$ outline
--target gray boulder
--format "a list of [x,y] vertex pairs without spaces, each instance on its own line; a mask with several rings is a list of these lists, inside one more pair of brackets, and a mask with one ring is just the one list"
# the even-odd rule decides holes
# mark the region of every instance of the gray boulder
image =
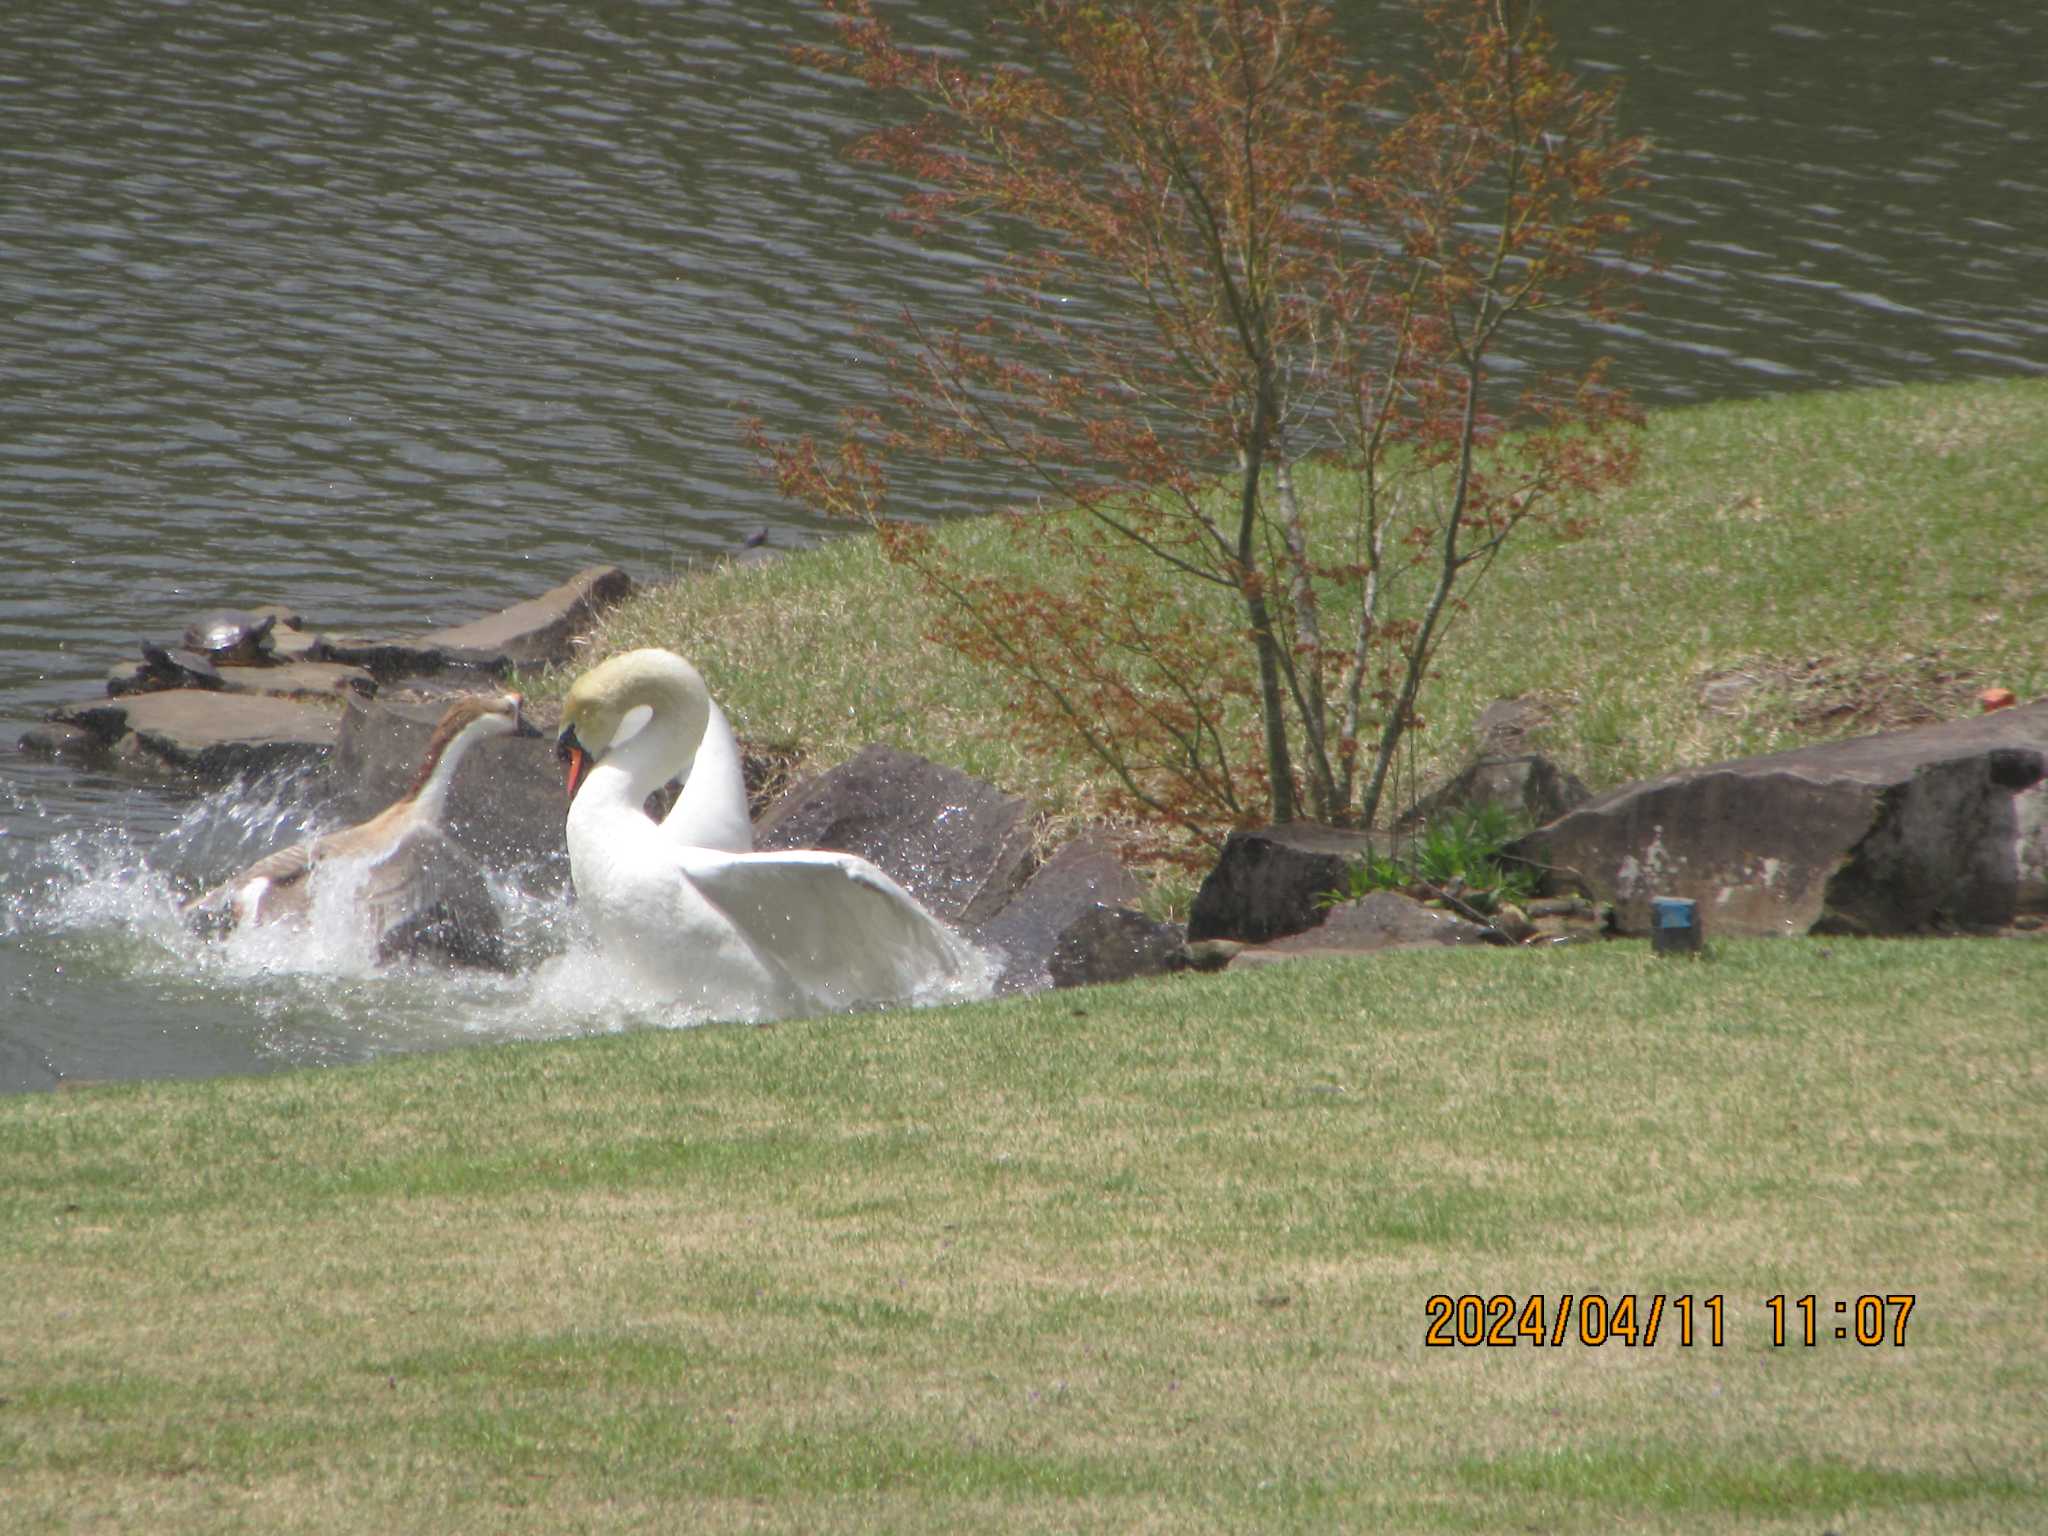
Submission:
[[1396,821],[1398,829],[1425,825],[1442,815],[1474,810],[1489,804],[1499,805],[1520,823],[1542,825],[1591,800],[1592,792],[1577,777],[1540,754],[1481,757],[1444,786],[1414,802]]
[[1032,805],[959,771],[890,748],[871,746],[843,765],[796,785],[771,808],[756,832],[756,848],[767,851],[814,847],[856,853],[872,861],[943,919],[969,930],[989,921],[1021,885],[1031,865],[1034,815]]
[[994,918],[973,935],[977,943],[1001,962],[998,993],[1039,990],[1055,985],[1050,962],[1068,932],[1099,907],[1131,907],[1142,895],[1138,883],[1102,842],[1085,834],[1070,841],[1045,861]]
[[331,699],[348,692],[370,697],[378,689],[374,676],[364,668],[325,662],[287,662],[270,665],[212,667],[201,658],[192,658],[209,670],[179,664],[181,657],[193,654],[168,652],[156,647],[146,647],[142,661],[116,664],[108,674],[107,693],[112,697],[189,687],[232,693],[246,693],[315,700]]
[[1173,972],[1187,967],[1188,961],[1183,932],[1176,926],[1155,920],[1130,908],[1095,904],[1062,931],[1050,954],[1047,969],[1055,988],[1102,984]]
[[1374,845],[1367,834],[1306,822],[1296,822],[1232,833],[1192,903],[1187,933],[1190,942],[1222,937],[1258,944],[1316,926],[1325,916],[1317,898],[1346,885],[1351,867],[1365,858]]
[[1679,772],[1617,788],[1513,844],[1509,852],[1544,869],[1549,890],[1577,889],[1613,905],[1619,930],[1647,933],[1652,895],[1692,898],[1709,937],[1820,932],[1883,934],[1995,929],[2048,908],[2048,699],[1972,719],[1846,740]]

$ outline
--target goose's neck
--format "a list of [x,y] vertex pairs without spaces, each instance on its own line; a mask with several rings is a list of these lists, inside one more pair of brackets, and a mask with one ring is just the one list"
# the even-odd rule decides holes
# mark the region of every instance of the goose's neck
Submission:
[[435,751],[431,749],[409,798],[415,814],[437,822],[443,815],[448,794],[460,765],[472,745],[483,736],[490,733],[487,716],[458,731]]

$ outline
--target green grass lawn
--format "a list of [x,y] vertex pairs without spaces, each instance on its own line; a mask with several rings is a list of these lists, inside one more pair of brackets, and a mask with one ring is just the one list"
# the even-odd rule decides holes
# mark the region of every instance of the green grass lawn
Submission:
[[[486,1049],[255,1080],[111,1087],[0,1101],[0,1524],[8,1530],[853,1530],[1994,1531],[2044,1528],[2041,1012],[2048,943],[1730,942],[1705,962],[1654,958],[1643,944],[1332,960],[943,1010]],[[1670,1298],[1656,1345],[1426,1347],[1430,1296]],[[1904,1346],[1835,1341],[1833,1301],[1912,1295]],[[1795,1343],[1772,1347],[1770,1296],[1788,1297]],[[1819,1342],[1799,1344],[1796,1297],[1817,1296]],[[1677,1297],[1695,1297],[1695,1343],[1676,1337]],[[1722,1297],[1722,1342],[1709,1342],[1707,1297]]]

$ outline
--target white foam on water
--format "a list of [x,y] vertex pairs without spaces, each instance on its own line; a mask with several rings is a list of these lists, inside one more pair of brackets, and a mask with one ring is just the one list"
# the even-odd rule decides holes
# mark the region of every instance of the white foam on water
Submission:
[[[187,920],[182,905],[263,854],[326,829],[300,785],[284,780],[212,796],[189,807],[167,831],[153,836],[105,823],[53,827],[48,837],[0,845],[0,940],[13,943],[41,991],[99,988],[128,999],[146,998],[145,1013],[201,1014],[262,1058],[308,1065],[357,1061],[384,1054],[491,1041],[532,1041],[726,1021],[719,1012],[649,990],[600,951],[569,894],[515,872],[490,875],[512,969],[506,973],[455,968],[422,959],[379,965],[374,936],[355,897],[368,871],[360,861],[336,861],[317,869],[311,921],[239,926],[225,937],[204,937]],[[911,999],[914,1007],[989,996],[995,968],[962,939],[957,973]],[[110,1017],[107,1028],[140,1027],[147,1021]]]

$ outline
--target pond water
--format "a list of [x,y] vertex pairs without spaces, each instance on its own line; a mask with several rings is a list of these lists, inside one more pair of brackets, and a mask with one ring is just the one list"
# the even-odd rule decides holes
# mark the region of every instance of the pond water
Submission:
[[[18,732],[50,707],[97,691],[109,663],[203,606],[285,599],[324,627],[408,628],[478,616],[605,560],[655,579],[765,526],[785,545],[828,533],[760,481],[737,433],[748,411],[787,431],[822,427],[873,384],[853,316],[966,301],[979,287],[973,254],[924,252],[888,223],[892,187],[836,154],[874,108],[856,89],[799,74],[782,51],[818,26],[809,0],[486,4],[441,11],[346,0],[291,16],[220,0],[124,7],[93,0],[15,0],[0,38],[0,1092],[87,1078],[253,1070],[467,1040],[609,1027],[647,1012],[562,978],[581,952],[565,909],[514,905],[529,968],[503,982],[375,972],[325,950],[295,958],[201,951],[170,916],[175,891],[310,823],[289,788],[200,801],[14,755]],[[1612,351],[1620,378],[1652,405],[1774,391],[2043,372],[2048,355],[2048,21],[1997,0],[1957,0],[1939,10],[1823,0],[1719,8],[1581,0],[1559,10],[1568,52],[1584,70],[1625,74],[1629,120],[1660,145],[1640,212],[1663,233],[1667,269],[1629,325],[1556,343]],[[914,37],[966,44],[982,5],[948,0],[886,7]],[[913,511],[935,517],[987,507],[995,490],[964,475],[914,486]],[[1342,12],[1361,48],[1383,35],[1388,6],[1355,3]]]

